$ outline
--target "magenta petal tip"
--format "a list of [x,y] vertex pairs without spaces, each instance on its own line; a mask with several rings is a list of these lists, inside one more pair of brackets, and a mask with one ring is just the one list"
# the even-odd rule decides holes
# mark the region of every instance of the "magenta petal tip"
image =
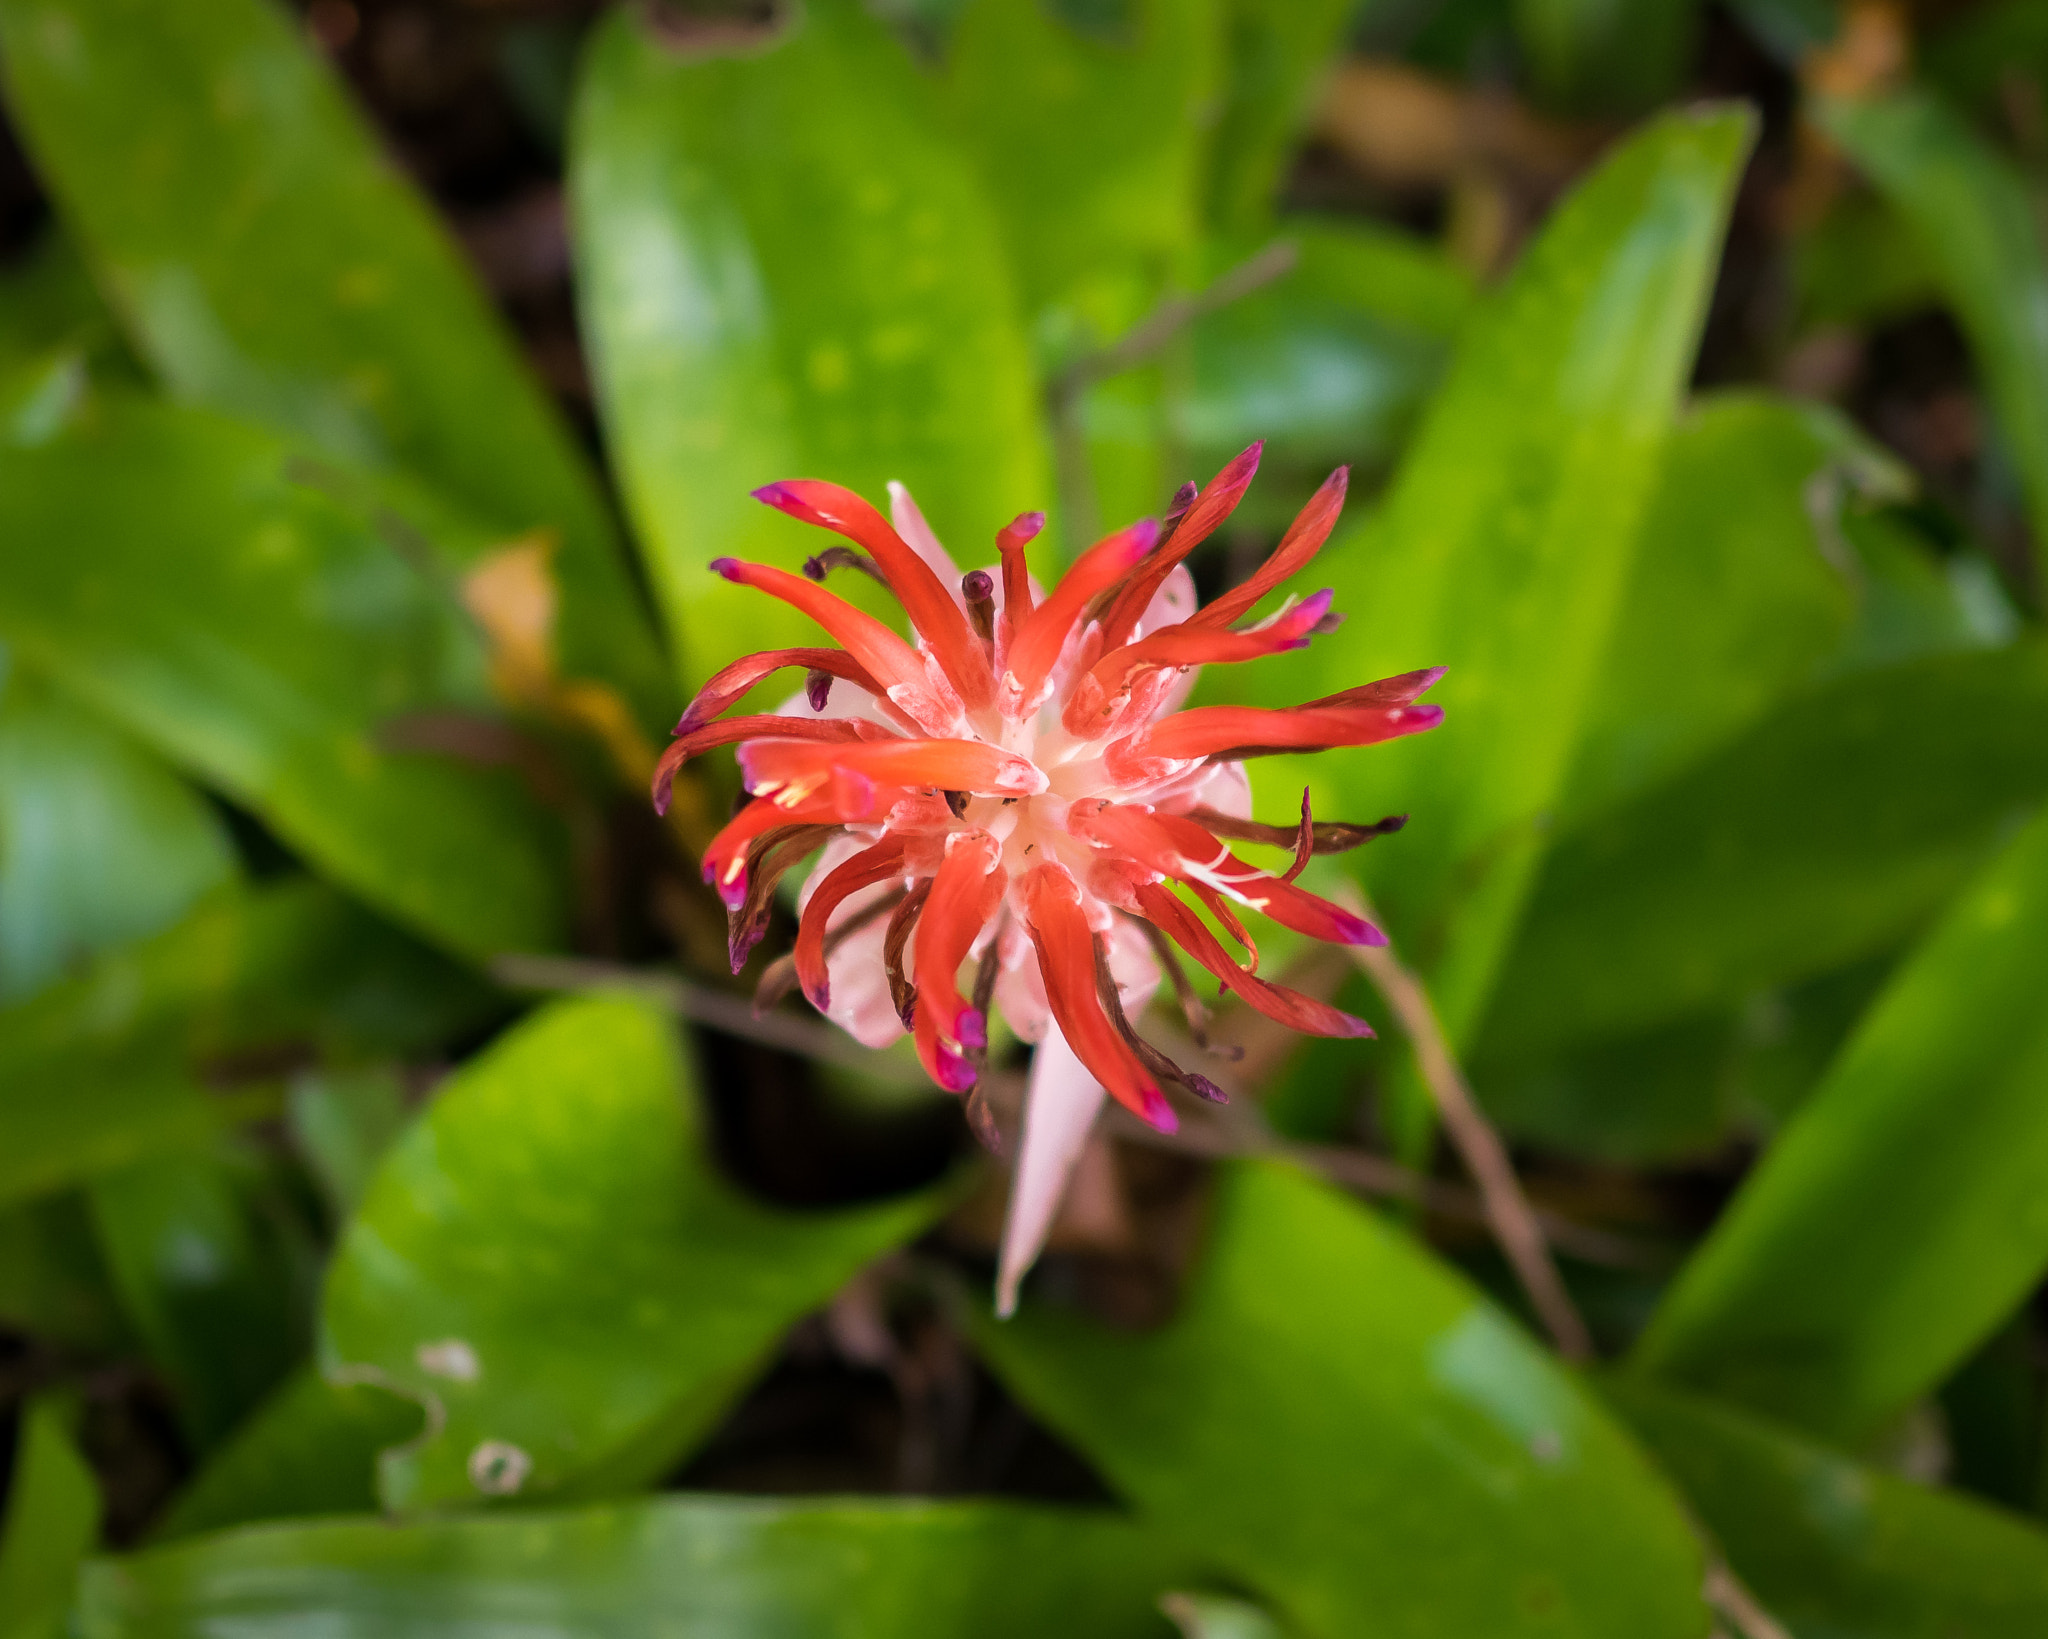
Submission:
[[970,1007],[962,1010],[956,1019],[954,1034],[963,1046],[974,1049],[984,1049],[988,1044],[988,1038],[986,1018],[981,1010]]
[[711,572],[727,580],[734,580],[741,560],[728,556],[712,560],[708,567]]

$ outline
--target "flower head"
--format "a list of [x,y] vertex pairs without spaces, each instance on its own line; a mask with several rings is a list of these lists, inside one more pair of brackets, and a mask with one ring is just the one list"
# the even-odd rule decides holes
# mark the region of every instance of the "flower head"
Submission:
[[[756,498],[847,539],[809,561],[804,575],[724,558],[711,568],[807,613],[839,646],[769,651],[740,658],[711,678],[684,714],[654,779],[657,808],[689,757],[735,743],[749,800],[708,846],[702,868],[727,908],[735,973],[764,934],[778,878],[823,846],[802,894],[796,947],[762,982],[770,1000],[796,983],[815,1006],[870,1046],[912,1033],[921,1062],[941,1088],[964,1094],[986,1140],[994,1130],[974,1092],[984,1064],[992,1004],[1021,1038],[1037,1044],[1001,1264],[1000,1305],[1007,1313],[1105,1093],[1159,1129],[1176,1125],[1165,1087],[1216,1100],[1221,1091],[1141,1038],[1130,1023],[1168,976],[1200,1043],[1203,1014],[1179,962],[1189,956],[1250,1006],[1301,1031],[1333,1036],[1369,1036],[1365,1022],[1261,977],[1240,907],[1326,941],[1383,943],[1366,920],[1295,885],[1311,854],[1340,851],[1400,825],[1318,825],[1307,808],[1287,827],[1254,823],[1242,760],[1269,752],[1365,745],[1435,727],[1441,708],[1415,702],[1441,672],[1411,672],[1282,711],[1225,705],[1183,709],[1197,667],[1299,649],[1337,623],[1325,590],[1248,621],[1259,600],[1306,565],[1331,532],[1345,497],[1345,470],[1331,475],[1250,580],[1199,609],[1183,559],[1233,511],[1259,463],[1255,444],[1200,490],[1184,489],[1162,525],[1146,519],[1093,545],[1047,593],[1027,573],[1024,550],[1045,519],[1026,513],[997,533],[998,564],[962,575],[901,486],[891,485],[891,519],[843,487],[810,479],[770,484]],[[863,570],[896,594],[916,632],[912,643],[821,584],[835,568]],[[804,689],[775,715],[725,715],[757,682],[786,667],[805,672]],[[1277,875],[1239,858],[1232,840],[1292,847],[1294,864]],[[1241,963],[1182,896],[1185,891],[1250,955]]]

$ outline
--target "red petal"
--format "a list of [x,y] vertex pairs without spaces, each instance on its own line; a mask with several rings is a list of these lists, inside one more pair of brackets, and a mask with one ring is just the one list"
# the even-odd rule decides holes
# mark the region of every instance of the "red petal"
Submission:
[[1327,616],[1333,593],[1324,589],[1260,630],[1242,633],[1194,626],[1185,622],[1170,626],[1104,655],[1073,689],[1063,716],[1063,726],[1078,737],[1102,731],[1115,716],[1136,675],[1148,669],[1246,661],[1307,646],[1309,633]]
[[1247,973],[1235,963],[1203,923],[1162,884],[1138,885],[1133,892],[1143,914],[1248,1004],[1277,1021],[1311,1034],[1352,1038],[1373,1036],[1370,1025],[1325,1003]]
[[825,648],[793,648],[749,654],[725,667],[706,682],[679,720],[675,732],[681,734],[718,716],[761,681],[780,669],[796,667],[825,672],[863,689],[887,704],[881,687],[845,650]]
[[1120,645],[1135,627],[1173,567],[1205,539],[1231,514],[1254,477],[1264,447],[1261,439],[1228,463],[1191,503],[1156,556],[1143,565],[1112,604],[1102,620],[1106,645]]
[[994,679],[986,655],[953,596],[929,564],[898,533],[883,515],[862,497],[837,484],[819,480],[799,479],[770,484],[754,492],[754,497],[806,522],[832,530],[866,547],[968,708],[983,709],[994,701]]
[[849,895],[903,874],[904,842],[899,838],[889,838],[845,861],[820,881],[805,904],[794,949],[794,963],[803,992],[821,1012],[829,1005],[829,984],[825,945],[831,915]]
[[1322,709],[1339,707],[1407,705],[1416,700],[1446,674],[1447,668],[1435,667],[1389,677],[1307,703],[1300,709]]
[[747,885],[745,859],[748,847],[757,836],[778,826],[811,823],[846,823],[878,818],[880,805],[871,782],[843,781],[796,804],[763,797],[750,802],[717,833],[705,850],[702,865],[703,881],[714,886],[728,911],[736,910],[744,903]]
[[1045,679],[1060,654],[1078,618],[1093,599],[1121,579],[1157,539],[1158,524],[1148,518],[1097,543],[1082,555],[1044,602],[1017,629],[1007,657],[1006,674],[1001,687],[1001,702],[1006,716],[1015,717],[1036,706]]
[[833,746],[811,746],[783,740],[762,740],[743,747],[739,761],[749,790],[761,794],[819,784],[838,773],[858,774],[879,784],[1008,795],[1031,795],[1046,789],[1046,777],[1027,759],[980,741],[949,739],[916,740],[887,738]]
[[1049,863],[1036,867],[1024,880],[1025,921],[1033,940],[1050,1006],[1061,1032],[1077,1056],[1111,1095],[1160,1131],[1173,1131],[1177,1125],[1172,1110],[1154,1080],[1105,1016],[1095,992],[1095,962],[1093,936],[1081,907],[1079,887],[1063,866]]
[[879,621],[812,582],[772,567],[723,557],[712,562],[711,569],[729,581],[757,588],[794,606],[830,633],[882,686],[886,698],[931,733],[946,733],[958,719],[956,703],[940,699],[916,650]]
[[1226,627],[1257,604],[1267,592],[1301,570],[1319,551],[1341,513],[1348,484],[1348,468],[1340,467],[1327,479],[1301,511],[1264,565],[1244,584],[1222,595],[1192,618],[1192,623],[1208,627]]
[[914,1033],[919,1057],[936,1083],[950,1091],[963,1092],[977,1080],[974,1066],[960,1049],[975,1050],[987,1046],[986,1018],[961,997],[956,981],[959,969],[975,939],[999,902],[1008,877],[998,863],[1001,848],[986,831],[956,834],[934,877],[917,929]]
[[1022,513],[997,533],[997,543],[1003,578],[1004,599],[999,638],[1006,652],[1017,628],[1032,614],[1034,604],[1025,552],[1025,545],[1042,530],[1046,519],[1043,512]]
[[1431,704],[1394,707],[1299,708],[1284,710],[1225,706],[1197,708],[1177,713],[1107,745],[1104,759],[1111,777],[1123,784],[1138,784],[1173,773],[1174,765],[1236,750],[1304,750],[1368,745],[1434,728],[1442,719],[1442,709]]
[[664,751],[657,764],[651,786],[656,813],[666,814],[674,776],[689,759],[716,746],[765,738],[801,741],[852,742],[862,738],[860,727],[851,719],[808,719],[771,715],[750,715],[707,724],[679,734]]

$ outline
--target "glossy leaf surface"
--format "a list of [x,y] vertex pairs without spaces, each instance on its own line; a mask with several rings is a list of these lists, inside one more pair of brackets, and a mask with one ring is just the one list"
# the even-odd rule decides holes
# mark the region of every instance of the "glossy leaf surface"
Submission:
[[1900,480],[1838,416],[1762,395],[1724,393],[1695,403],[1673,435],[1583,732],[1566,806],[1579,813],[1652,783],[1736,735],[1840,646],[1855,613],[1861,581],[1837,522],[1848,492]]
[[887,481],[902,480],[966,563],[980,562],[997,527],[1048,498],[1033,375],[993,217],[968,166],[941,137],[927,89],[897,41],[849,0],[811,0],[775,39],[709,50],[671,48],[631,9],[611,17],[589,49],[575,116],[571,181],[584,313],[609,437],[655,586],[690,679],[705,677],[742,649],[816,642],[815,629],[787,608],[709,574],[708,564],[725,554],[793,566],[822,543],[748,496],[759,485],[796,476],[830,477],[880,501]]
[[601,500],[570,441],[439,226],[387,159],[285,9],[263,0],[160,6],[148,0],[7,0],[0,12],[10,113],[140,350],[176,396],[267,424],[351,462],[409,467],[512,535],[543,528],[559,533],[564,670],[613,680],[656,722],[669,693]]
[[423,934],[467,956],[545,947],[558,936],[563,851],[557,830],[507,770],[391,745],[399,719],[487,709],[479,642],[431,571],[379,532],[377,509],[345,497],[270,435],[199,412],[109,401],[83,429],[33,450],[0,450],[0,534],[25,544],[0,571],[0,635],[110,717],[251,808],[337,880]]
[[1091,1460],[1116,1489],[1310,1635],[1572,1634],[1699,1637],[1707,1625],[1698,1597],[1700,1556],[1674,1500],[1626,1437],[1530,1340],[1454,1275],[1364,1208],[1284,1167],[1238,1163],[1222,1174],[1208,1245],[1170,1324],[1139,1335],[1112,1333],[1029,1304],[1011,1324],[981,1323],[977,1338],[998,1373],[1029,1408]]
[[1039,1639],[1053,1630],[1080,1639],[1165,1639],[1170,1630],[1152,1603],[1185,1567],[1172,1551],[1112,1515],[991,1503],[809,1501],[670,1496],[657,1501],[511,1518],[448,1520],[397,1527],[371,1519],[239,1531],[88,1567],[81,1626],[88,1639],[186,1639],[254,1628],[274,1639],[478,1639],[515,1628],[523,1639],[589,1639],[639,1633],[830,1636],[834,1639]]
[[1749,117],[1726,110],[1662,116],[1615,151],[1558,207],[1509,280],[1465,329],[1454,362],[1380,515],[1322,565],[1351,621],[1318,674],[1330,690],[1417,667],[1450,668],[1430,697],[1447,711],[1446,729],[1333,761],[1330,773],[1348,809],[1411,813],[1410,829],[1395,846],[1365,854],[1366,873],[1405,946],[1434,970],[1438,1004],[1455,1035],[1473,1028],[1527,889],[1542,818],[1558,801],[1699,328],[1731,191],[1751,140]]
[[1995,1639],[2040,1630],[2048,1621],[2048,1538],[2037,1524],[1971,1499],[1854,1463],[1792,1432],[1710,1401],[1622,1378],[1603,1385],[1606,1394],[1684,1491],[1746,1585],[1792,1633],[1822,1639]]
[[1785,702],[1745,737],[1556,842],[1476,1053],[1503,1060],[1581,1040],[1632,1033],[1736,1003],[1747,994],[1890,949],[1930,915],[1982,859],[2000,826],[2048,791],[2048,749],[2038,729],[2048,705],[2048,655],[2031,646],[2000,652],[1940,656],[1841,679]]
[[1927,92],[1906,92],[1872,99],[1819,99],[1814,113],[1822,125],[1913,226],[1968,336],[2028,499],[2038,564],[2048,558],[2048,414],[2048,252],[2025,175],[1972,132],[1964,121]]
[[349,1053],[411,1049],[487,1018],[495,1003],[485,987],[326,888],[305,880],[213,897],[165,934],[100,956],[86,971],[0,1013],[0,1202],[50,1193],[103,1171],[183,1148],[216,1131],[231,1112],[223,1101],[201,1090],[194,1071],[212,1056],[327,1048]]
[[928,1196],[826,1216],[775,1213],[742,1198],[712,1172],[671,1021],[624,998],[561,1003],[542,1011],[461,1070],[386,1157],[330,1265],[323,1307],[322,1365],[331,1379],[365,1376],[438,1407],[428,1438],[384,1458],[380,1490],[387,1507],[406,1508],[629,1487],[657,1476],[718,1414],[787,1324],[828,1297],[868,1259],[915,1234],[938,1204]]
[[376,1463],[380,1452],[418,1436],[423,1420],[418,1404],[370,1384],[332,1385],[307,1366],[288,1377],[215,1452],[159,1518],[153,1540],[179,1539],[252,1521],[374,1512]]
[[1192,247],[1200,213],[1204,145],[1199,113],[1215,92],[1223,36],[1220,0],[1139,0],[1090,30],[1036,0],[970,0],[953,26],[940,79],[950,124],[987,183],[1031,315],[1055,303],[1075,301],[1112,335],[1136,319],[1176,257]]
[[1851,1440],[1872,1432],[1938,1383],[2024,1298],[2048,1261],[2048,1015],[2041,1005],[2041,977],[2048,960],[2048,819],[2035,819],[1971,884],[1873,1005],[1820,1086],[1752,1173],[1666,1297],[1636,1353],[1643,1369],[1752,1407],[1828,1437]]
[[80,1563],[98,1540],[101,1505],[95,1478],[73,1445],[55,1402],[47,1399],[27,1402],[20,1415],[4,1525],[0,1527],[0,1636],[8,1639],[52,1639],[62,1631]]
[[0,1000],[18,999],[95,952],[161,930],[207,892],[237,874],[233,852],[222,822],[196,791],[135,742],[15,669],[8,676],[0,653],[0,899]]

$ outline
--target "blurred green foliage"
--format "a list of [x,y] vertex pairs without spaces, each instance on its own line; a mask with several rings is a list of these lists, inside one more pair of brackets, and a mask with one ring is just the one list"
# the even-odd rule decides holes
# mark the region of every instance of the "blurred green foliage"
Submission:
[[[1938,18],[1810,0],[1161,0],[801,0],[773,16],[666,2],[506,23],[481,61],[561,187],[592,425],[564,416],[465,257],[460,185],[431,201],[326,58],[382,10],[238,0],[0,0],[3,106],[51,217],[0,274],[0,1322],[20,1342],[0,1564],[0,1639],[228,1634],[1149,1634],[1701,1636],[1765,1610],[1801,1636],[2010,1636],[2048,1618],[2039,1283],[2048,1267],[2048,655],[2038,628],[2048,553],[2048,31],[2028,0]],[[803,472],[881,496],[899,480],[956,545],[1045,506],[1042,570],[1265,437],[1262,484],[1194,568],[1235,579],[1333,465],[1352,467],[1352,512],[1316,566],[1350,623],[1300,657],[1202,680],[1203,699],[1277,706],[1439,664],[1446,728],[1365,755],[1251,764],[1261,814],[1411,822],[1309,880],[1368,886],[1498,1123],[1552,1186],[1558,1247],[1613,1369],[1576,1373],[1527,1333],[1453,1179],[1373,1172],[1411,1211],[1364,1206],[1308,1172],[1434,1163],[1434,1113],[1399,1033],[1260,1056],[1242,1156],[1216,1166],[1170,1233],[1171,1310],[1112,1325],[1079,1263],[1048,1270],[1012,1324],[987,1319],[969,1169],[892,1154],[856,1199],[739,1183],[761,1031],[853,1070],[811,1083],[834,1151],[902,1141],[930,1111],[850,1047],[747,1016],[679,857],[716,799],[657,834],[641,786],[678,700],[738,650],[808,641],[806,624],[705,572],[723,554],[794,565],[810,544],[746,492]],[[1091,1473],[1103,1505],[663,1495],[762,1381],[795,1329],[929,1413],[943,1349],[966,1350]],[[137,1502],[106,1407],[117,1380],[153,1409],[172,1472]],[[1703,41],[1772,91],[1763,108],[1692,100]],[[951,1342],[891,1353],[888,1280]],[[1385,1022],[1386,997],[1326,973],[1323,990]]]

